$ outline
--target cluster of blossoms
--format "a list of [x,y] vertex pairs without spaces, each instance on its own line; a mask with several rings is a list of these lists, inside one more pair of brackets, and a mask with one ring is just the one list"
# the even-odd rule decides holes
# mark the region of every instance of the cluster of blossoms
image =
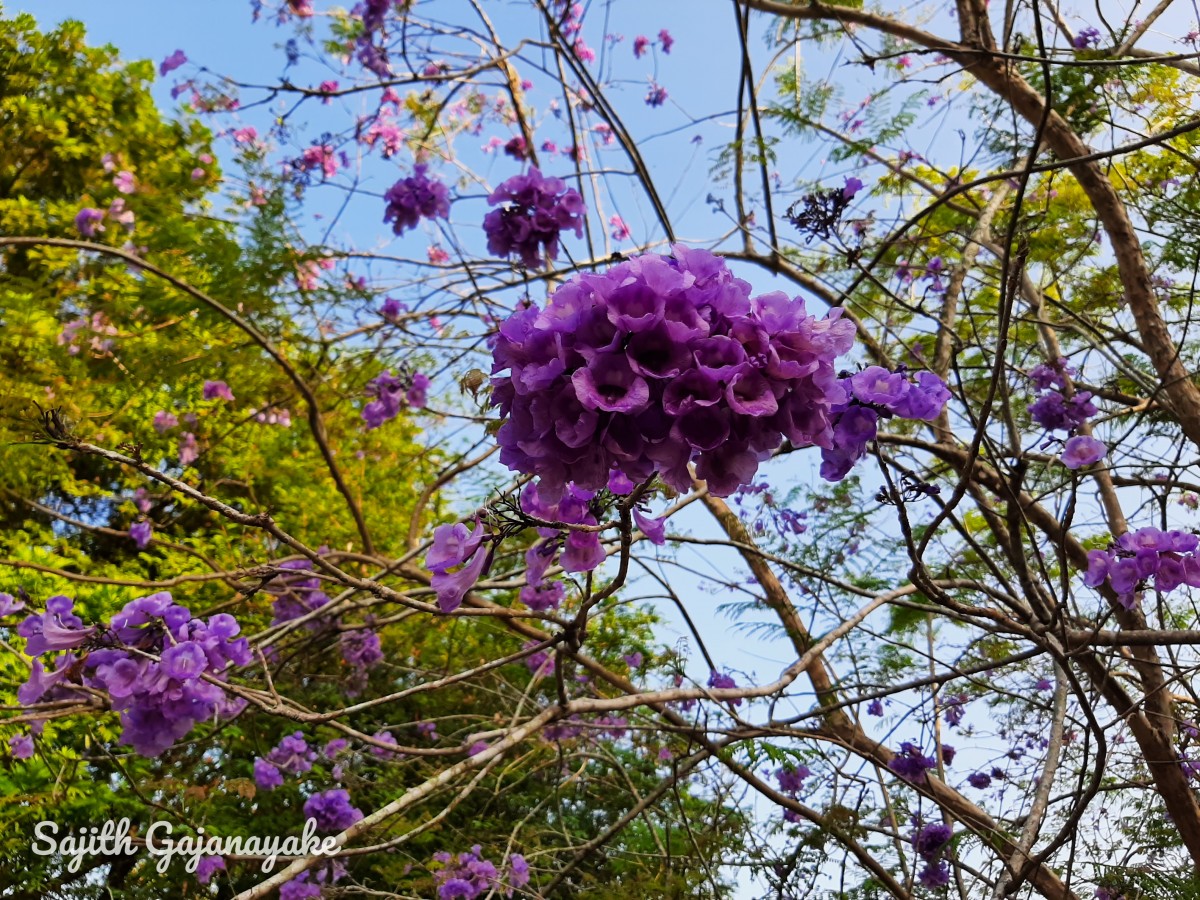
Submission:
[[277,746],[270,751],[265,759],[256,757],[253,766],[254,781],[261,790],[272,790],[283,785],[283,774],[298,775],[310,771],[317,756],[316,751],[309,747],[301,732],[297,731],[292,735],[284,737]]
[[427,392],[431,383],[429,377],[422,373],[409,373],[402,368],[397,375],[393,375],[390,370],[386,370],[367,384],[366,391],[367,395],[376,398],[363,406],[362,417],[369,429],[375,429],[397,416],[403,406],[408,406],[417,409],[423,408],[427,401]]
[[913,821],[914,830],[910,838],[914,850],[925,863],[924,867],[918,874],[918,882],[927,888],[937,888],[946,886],[949,882],[950,876],[948,865],[943,857],[952,837],[952,830],[950,826],[939,823],[923,825],[919,817],[914,816]]
[[484,218],[483,227],[487,236],[489,252],[499,257],[518,256],[525,268],[536,269],[557,258],[560,232],[573,229],[577,237],[582,237],[585,208],[582,197],[559,178],[544,178],[538,168],[532,166],[527,174],[511,177],[494,190],[487,200],[490,206],[505,205],[488,213]]
[[1048,431],[1064,431],[1071,435],[1066,441],[1061,458],[1064,465],[1071,469],[1078,469],[1099,461],[1107,454],[1107,447],[1100,441],[1088,435],[1077,435],[1073,433],[1099,411],[1091,401],[1092,393],[1085,391],[1074,392],[1069,398],[1063,393],[1067,387],[1067,377],[1076,374],[1063,357],[1050,364],[1038,364],[1029,373],[1030,380],[1042,393],[1027,409],[1037,424]]
[[326,895],[323,886],[335,884],[347,875],[348,871],[340,861],[332,860],[300,874],[279,887],[279,900],[314,900]]
[[384,222],[391,223],[395,234],[400,235],[405,231],[417,227],[421,219],[449,219],[450,209],[449,189],[446,185],[426,175],[427,165],[417,163],[413,170],[413,174],[396,182],[385,194],[386,207]]
[[922,268],[919,264],[915,264],[903,259],[897,261],[896,277],[905,285],[912,285],[917,278],[928,282],[926,291],[940,294],[947,290],[942,278],[945,273],[945,266],[941,257],[933,257]]
[[349,794],[345,789],[334,789],[309,795],[303,808],[306,819],[313,819],[319,832],[336,833],[344,830],[363,818],[363,813],[351,805]]
[[905,371],[890,372],[880,366],[872,366],[851,376],[842,383],[848,388],[846,399],[833,407],[832,446],[822,446],[821,476],[830,481],[838,481],[845,477],[856,462],[865,455],[868,443],[877,437],[879,419],[891,417],[927,421],[934,421],[940,414],[950,396],[949,390],[936,374],[924,371],[917,373],[915,383],[910,381]]
[[[923,784],[926,780],[926,773],[936,769],[938,764],[935,757],[924,755],[920,747],[910,742],[903,742],[900,746],[900,750],[888,764],[890,770],[899,777],[914,784]],[[955,754],[954,749],[948,745],[942,745],[942,755],[944,760],[948,765],[952,762]]]
[[[802,791],[805,779],[811,776],[811,770],[804,764],[788,764],[776,770],[775,775],[781,792],[795,800]],[[793,810],[787,809],[782,816],[786,822],[797,823],[801,821],[800,815]]]
[[[113,617],[108,627],[86,626],[73,612],[73,601],[61,595],[48,599],[45,613],[28,615],[16,631],[26,639],[25,652],[34,658],[30,677],[18,690],[18,701],[27,706],[43,701],[81,698],[80,688],[106,692],[123,725],[121,741],[143,756],[158,756],[189,733],[196,723],[218,716],[229,717],[240,712],[246,703],[230,698],[216,682],[224,679],[226,667],[247,665],[251,659],[247,639],[236,637],[240,628],[234,617],[221,613],[204,620],[194,617],[186,607],[173,603],[170,593],[161,592],[131,601]],[[90,651],[80,657],[69,651],[56,659],[57,668],[47,671],[48,653],[73,650],[86,645]]]
[[[278,568],[297,573],[277,577],[267,586],[266,591],[274,596],[272,626],[294,620],[326,605],[330,599],[321,588],[321,580],[312,575],[313,563],[310,559],[285,560],[278,564]],[[306,627],[311,630],[321,630],[330,624],[330,619],[318,617],[308,620]]]
[[691,489],[688,464],[693,461],[714,494],[724,497],[751,480],[758,466],[787,437],[798,445],[833,446],[833,407],[847,399],[833,367],[833,359],[851,349],[855,328],[836,311],[823,320],[807,315],[802,301],[777,292],[751,300],[749,284],[734,277],[722,260],[707,252],[676,245],[673,258],[649,254],[627,260],[602,273],[578,275],[558,289],[544,310],[528,305],[503,323],[493,341],[493,402],[506,420],[497,434],[502,462],[514,470],[539,475],[542,499],[557,501],[568,479],[587,491],[605,487],[614,469],[636,484],[656,474],[679,491]]
[[510,855],[507,876],[507,885],[494,864],[483,857],[481,845],[475,845],[468,851],[454,856],[445,852],[435,853],[433,859],[441,865],[433,872],[438,885],[438,900],[474,900],[494,890],[503,890],[504,896],[512,896],[514,888],[524,887],[529,881],[529,867],[523,856],[516,854]]
[[1093,550],[1088,552],[1088,567],[1084,582],[1088,587],[1100,587],[1106,584],[1116,593],[1118,601],[1128,610],[1136,606],[1138,592],[1150,584],[1158,592],[1167,593],[1183,585],[1200,588],[1200,557],[1195,554],[1200,541],[1197,535],[1176,530],[1165,532],[1153,527],[1146,527],[1120,536],[1107,550]]

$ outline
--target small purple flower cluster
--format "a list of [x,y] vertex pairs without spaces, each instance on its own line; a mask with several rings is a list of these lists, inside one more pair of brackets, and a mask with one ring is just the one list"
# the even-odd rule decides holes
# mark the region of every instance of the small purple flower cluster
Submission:
[[605,487],[614,469],[636,484],[656,474],[677,490],[688,491],[692,483],[687,464],[693,461],[714,495],[726,496],[751,480],[759,465],[787,437],[797,445],[834,447],[832,411],[848,398],[832,363],[853,344],[854,326],[835,309],[823,320],[807,314],[803,302],[778,292],[750,299],[750,285],[734,277],[723,261],[709,252],[675,245],[673,258],[649,254],[626,260],[603,273],[578,275],[558,289],[543,311],[532,305],[519,310],[502,324],[493,341],[493,402],[506,420],[497,434],[502,462],[514,470],[540,476],[541,498],[554,503],[569,480],[587,491]]
[[[294,571],[295,575],[278,576],[265,590],[274,596],[272,625],[278,625],[301,617],[327,604],[331,598],[321,589],[321,580],[311,575],[313,564],[310,559],[286,560],[278,564],[277,568]],[[305,626],[312,631],[321,630],[331,624],[328,618],[317,617],[308,621]]]
[[303,809],[306,819],[314,819],[318,832],[333,833],[341,832],[363,818],[363,813],[351,805],[349,794],[345,789],[333,789],[311,795],[305,802]]
[[396,182],[385,194],[386,207],[384,223],[392,223],[394,233],[398,235],[417,226],[422,218],[431,219],[439,218],[448,219],[450,214],[449,191],[446,185],[426,175],[427,165],[417,163],[413,170],[413,174]]
[[1072,40],[1072,46],[1076,49],[1082,50],[1100,46],[1101,34],[1098,28],[1092,27],[1085,27],[1079,31]]
[[489,252],[501,258],[516,254],[526,268],[536,269],[557,258],[560,232],[573,229],[577,237],[582,237],[585,208],[582,197],[559,178],[545,178],[537,167],[531,167],[527,174],[512,177],[495,189],[487,199],[490,206],[505,205],[488,213],[484,218],[483,227],[487,236]]
[[257,786],[263,790],[272,790],[283,785],[282,773],[297,775],[310,771],[317,756],[316,750],[309,747],[301,732],[297,731],[292,735],[284,737],[277,746],[270,751],[265,758],[256,758],[253,765],[253,776]]
[[[713,671],[710,675],[707,683],[710,688],[721,689],[736,689],[738,685],[733,677],[727,673]],[[736,698],[726,701],[732,706],[737,707],[741,705],[743,701],[741,698]]]
[[[776,770],[775,775],[781,791],[792,799],[796,799],[804,786],[804,780],[812,775],[811,770],[803,764],[788,764]],[[783,820],[794,824],[802,821],[799,813],[790,809],[784,809]]]
[[529,867],[523,856],[516,854],[510,855],[507,877],[507,889],[495,865],[483,857],[481,845],[474,845],[470,851],[453,856],[446,852],[435,853],[433,859],[440,866],[433,872],[438,885],[438,900],[474,900],[494,889],[502,889],[506,896],[511,896],[513,888],[524,887],[529,881]]
[[346,867],[339,860],[332,860],[313,869],[302,873],[279,887],[279,900],[316,900],[324,895],[323,886],[335,884],[348,874]]
[[427,404],[427,392],[431,382],[428,376],[419,372],[410,375],[402,369],[399,375],[393,376],[390,370],[386,370],[369,382],[366,388],[367,395],[376,398],[365,405],[361,414],[369,429],[379,428],[385,422],[395,418],[404,405],[419,410]]
[[927,864],[918,874],[919,883],[928,888],[937,888],[947,886],[950,876],[948,865],[942,857],[948,847],[952,837],[952,830],[950,826],[939,823],[922,825],[919,817],[914,816],[913,821],[914,830],[910,841],[916,853]]
[[849,377],[842,384],[848,384],[847,399],[833,407],[832,446],[822,446],[821,476],[830,481],[839,481],[845,477],[856,462],[865,455],[868,443],[877,437],[879,419],[893,417],[929,421],[936,420],[950,396],[949,390],[936,374],[924,371],[917,373],[915,383],[910,381],[905,371],[890,372],[880,366],[872,366]]
[[888,764],[890,770],[902,779],[917,784],[922,784],[926,782],[926,773],[937,768],[937,760],[933,757],[924,755],[918,746],[910,742],[903,742],[900,747],[900,752],[896,754]]
[[483,524],[477,521],[473,531],[468,531],[467,526],[461,523],[440,525],[435,529],[432,545],[426,557],[425,565],[433,574],[430,584],[436,592],[438,604],[443,612],[452,612],[461,606],[464,596],[490,567],[493,558],[494,548],[483,549],[484,531]]
[[[189,733],[197,723],[216,716],[231,717],[245,707],[244,701],[231,699],[222,688],[208,680],[221,681],[227,665],[244,666],[252,660],[246,638],[236,638],[241,626],[229,614],[217,614],[205,620],[194,618],[187,608],[172,602],[170,593],[161,592],[129,602],[104,629],[83,625],[68,597],[50,597],[43,615],[30,614],[18,627],[18,634],[26,639],[26,653],[35,658],[29,678],[18,690],[18,700],[27,707],[44,699],[78,698],[80,688],[106,692],[123,725],[121,740],[145,757],[158,756]],[[54,651],[74,649],[90,643],[91,650],[79,658],[68,652],[57,658],[58,669],[46,671],[43,656]]]
[[1096,588],[1107,584],[1117,595],[1118,600],[1126,609],[1132,609],[1137,605],[1138,593],[1149,582],[1157,592],[1167,593],[1183,585],[1200,589],[1200,557],[1196,553],[1200,540],[1195,534],[1174,530],[1165,532],[1153,527],[1147,527],[1124,534],[1106,550],[1088,551],[1088,567],[1084,580],[1087,586]]
[[1075,374],[1065,358],[1060,358],[1052,363],[1035,366],[1028,374],[1033,385],[1043,392],[1027,409],[1035,422],[1048,431],[1064,430],[1071,435],[1065,442],[1061,460],[1066,467],[1073,470],[1085,467],[1102,459],[1107,453],[1106,444],[1088,435],[1075,435],[1074,432],[1100,411],[1091,401],[1092,393],[1085,391],[1075,392],[1068,398],[1062,392],[1067,388],[1067,378]]

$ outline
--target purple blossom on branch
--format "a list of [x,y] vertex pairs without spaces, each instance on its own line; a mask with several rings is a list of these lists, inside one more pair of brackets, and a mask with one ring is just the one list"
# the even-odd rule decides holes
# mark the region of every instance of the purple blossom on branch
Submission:
[[394,234],[401,235],[404,231],[417,227],[421,219],[450,218],[449,191],[446,185],[428,176],[426,164],[416,164],[412,175],[397,181],[385,194],[386,208],[383,222],[392,223]]
[[518,256],[525,268],[538,269],[557,258],[560,233],[565,230],[573,230],[577,237],[582,237],[585,209],[581,195],[558,178],[545,178],[537,167],[531,167],[527,174],[514,176],[497,187],[488,198],[488,205],[501,207],[490,212],[484,218],[483,227],[487,236],[489,252],[499,257]]

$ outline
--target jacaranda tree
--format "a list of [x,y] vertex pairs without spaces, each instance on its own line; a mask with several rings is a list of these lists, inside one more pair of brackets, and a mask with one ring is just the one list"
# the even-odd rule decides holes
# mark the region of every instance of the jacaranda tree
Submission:
[[[365,0],[350,10],[313,0],[255,3],[254,27],[279,48],[279,75],[268,82],[172,34],[157,69],[182,109],[167,119],[150,98],[154,69],[87,46],[77,23],[43,34],[28,16],[0,22],[0,259],[5,457],[0,472],[0,655],[8,757],[0,774],[0,894],[24,897],[519,897],[1162,898],[1200,896],[1200,698],[1193,689],[1200,597],[1200,383],[1193,300],[1200,256],[1200,25],[1170,4],[1082,16],[1052,2],[884,4],[697,0],[679,22],[675,4]],[[124,818],[125,844],[63,840]],[[302,834],[314,842],[274,851],[257,836]]]

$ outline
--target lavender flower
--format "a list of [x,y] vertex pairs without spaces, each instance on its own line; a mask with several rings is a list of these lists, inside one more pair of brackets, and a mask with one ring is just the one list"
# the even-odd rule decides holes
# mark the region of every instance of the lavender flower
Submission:
[[421,219],[449,219],[449,190],[443,183],[428,177],[426,164],[416,164],[413,170],[413,174],[396,182],[385,194],[386,207],[384,223],[393,223],[393,232],[398,235],[417,226]]
[[488,251],[501,258],[516,254],[526,268],[536,269],[557,258],[560,234],[564,230],[573,230],[578,238],[582,236],[585,208],[580,194],[557,178],[545,178],[537,167],[531,167],[527,174],[510,178],[494,190],[487,200],[490,206],[505,205],[488,213],[484,218],[483,226],[488,239]]

